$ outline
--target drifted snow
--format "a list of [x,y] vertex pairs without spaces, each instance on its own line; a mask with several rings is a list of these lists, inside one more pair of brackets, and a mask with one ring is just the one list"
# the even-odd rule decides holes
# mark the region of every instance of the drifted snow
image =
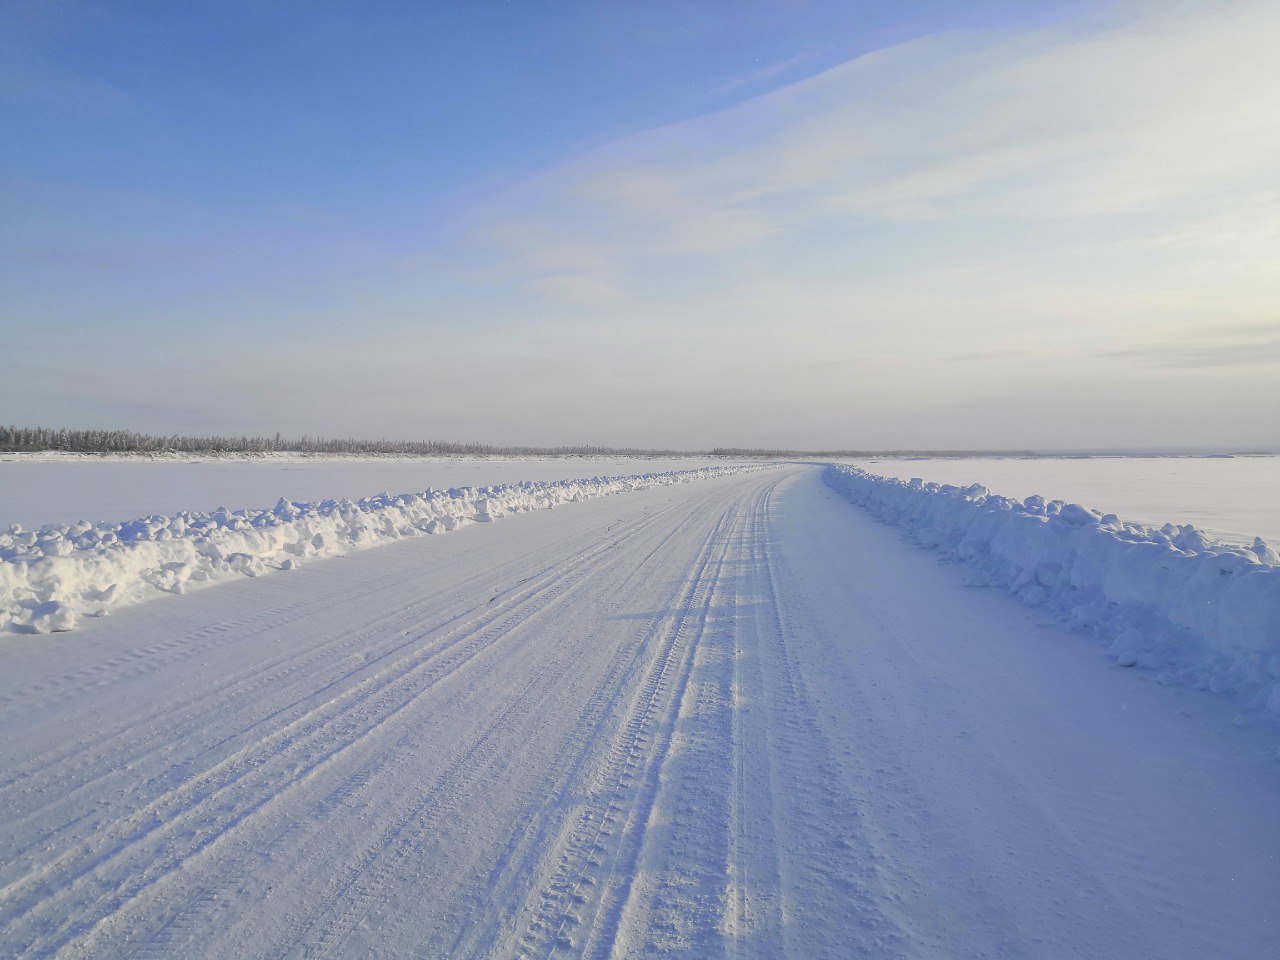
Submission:
[[1029,606],[1047,604],[1075,624],[1105,638],[1118,664],[1160,670],[1163,682],[1182,682],[1219,692],[1235,692],[1275,711],[1280,701],[1280,557],[1259,537],[1250,548],[1221,543],[1191,525],[1154,528],[1126,522],[1080,505],[1033,496],[1024,501],[996,495],[978,484],[965,487],[878,476],[852,466],[830,465],[823,472],[826,483],[879,518],[904,528],[914,540],[977,568],[977,576],[1002,585]]
[[465,524],[612,494],[723,476],[764,467],[735,465],[649,473],[629,476],[519,483],[391,495],[301,503],[281,499],[272,509],[207,512],[145,517],[122,523],[48,525],[30,532],[17,523],[0,533],[0,631],[48,633],[72,629],[81,617],[106,615],[111,608],[165,594],[181,594],[194,585],[294,568],[308,559],[333,556],[402,538],[447,532]]

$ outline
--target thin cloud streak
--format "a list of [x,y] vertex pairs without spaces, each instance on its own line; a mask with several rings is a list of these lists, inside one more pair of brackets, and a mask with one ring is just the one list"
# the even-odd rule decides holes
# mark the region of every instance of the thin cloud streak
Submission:
[[1181,369],[1210,370],[1246,366],[1280,366],[1280,327],[1272,337],[1246,341],[1189,343],[1158,343],[1099,353],[1098,357],[1138,361],[1154,366]]
[[769,64],[743,76],[734,78],[716,86],[707,93],[710,98],[719,98],[739,90],[777,79],[789,73],[797,67],[810,62],[830,52],[832,48],[828,46],[812,50],[806,51],[776,63]]

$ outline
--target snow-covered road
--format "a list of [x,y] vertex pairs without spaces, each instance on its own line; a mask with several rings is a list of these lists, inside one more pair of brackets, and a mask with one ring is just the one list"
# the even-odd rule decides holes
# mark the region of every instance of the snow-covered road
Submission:
[[1259,958],[1280,953],[1280,772],[1273,728],[1235,722],[1234,702],[1117,668],[1101,646],[994,591],[964,588],[961,569],[910,545],[823,485],[818,468],[790,467],[611,496],[385,547],[135,607],[69,635],[5,637],[0,695],[0,957],[808,957]]

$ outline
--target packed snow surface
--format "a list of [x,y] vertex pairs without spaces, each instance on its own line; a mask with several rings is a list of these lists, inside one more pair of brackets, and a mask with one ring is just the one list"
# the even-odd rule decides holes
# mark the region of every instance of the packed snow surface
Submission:
[[966,487],[874,475],[854,466],[831,465],[823,472],[826,483],[882,519],[906,529],[914,540],[974,566],[973,585],[1001,584],[1028,605],[1047,605],[1108,640],[1111,653],[1123,667],[1139,665],[1158,671],[1165,682],[1184,682],[1222,692],[1232,690],[1280,714],[1280,558],[1260,537],[1248,548],[1218,542],[1191,525],[1147,527],[1074,504],[1032,496],[1023,501],[996,495],[977,483]]
[[138,604],[68,634],[0,639],[0,956],[7,958],[618,958],[1128,960],[1258,960],[1275,956],[1280,863],[1280,720],[1241,712],[1240,698],[1151,683],[1153,673],[1118,668],[1097,645],[1038,608],[963,585],[968,567],[940,562],[824,485],[818,468],[794,466],[643,489],[468,527],[448,537],[411,537],[281,576],[236,579],[171,603]]
[[454,531],[459,525],[611,494],[704,479],[763,466],[717,466],[632,476],[533,482],[369,497],[296,503],[283,498],[271,509],[154,515],[120,523],[49,524],[30,532],[17,523],[0,532],[0,630],[43,633],[70,630],[82,616],[104,616],[111,608],[167,593],[179,595],[192,586],[239,576],[257,576],[276,570],[289,570],[311,558],[332,556],[401,538]]
[[1157,528],[1165,523],[1192,524],[1219,539],[1250,545],[1257,536],[1280,545],[1280,456],[1235,456],[1159,456],[888,458],[849,461],[871,473],[907,480],[913,478],[965,487],[977,483],[1003,496],[1022,498],[1035,495],[1080,504]]

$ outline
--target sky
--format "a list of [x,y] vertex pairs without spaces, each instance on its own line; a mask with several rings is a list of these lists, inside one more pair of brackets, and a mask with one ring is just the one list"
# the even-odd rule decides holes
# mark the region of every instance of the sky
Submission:
[[0,422],[189,433],[275,433],[522,443],[876,449],[1280,449],[1280,5],[1268,0],[1181,2],[847,2],[90,3],[0,2]]

